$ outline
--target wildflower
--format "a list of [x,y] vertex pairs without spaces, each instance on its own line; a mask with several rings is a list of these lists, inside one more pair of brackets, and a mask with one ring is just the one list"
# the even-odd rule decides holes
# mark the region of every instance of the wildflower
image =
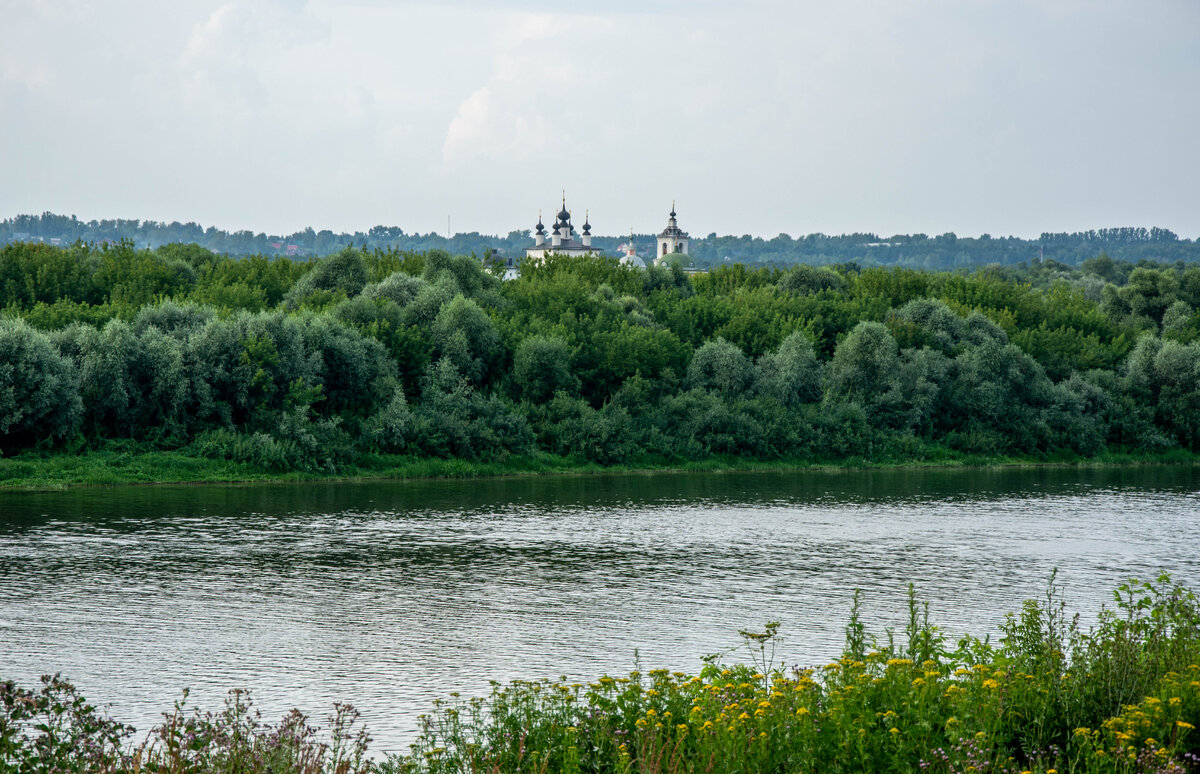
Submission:
[[999,682],[993,679],[988,679],[984,680],[982,684],[985,689],[993,690],[999,687]]
[[810,710],[806,707],[801,707],[796,710],[796,716],[801,717],[809,714]]
[[1181,720],[1176,722],[1177,726],[1185,730],[1191,730],[1195,727],[1191,724]]
[[646,720],[643,718],[638,718],[635,722],[635,726],[639,728],[644,728],[648,725]]
[[1172,706],[1179,706],[1182,702],[1181,697],[1171,697],[1169,700],[1169,704]]
[[713,728],[713,722],[711,721],[707,721],[702,725],[702,730],[706,730],[705,731],[709,730]]
[[919,688],[925,685],[926,681],[922,678],[918,677],[912,681],[912,687]]
[[898,728],[897,727],[893,727],[889,729],[889,733],[894,736],[899,734],[900,732]]
[[895,658],[887,660],[887,666],[901,666],[910,665],[913,663],[911,659]]
[[738,716],[737,720],[748,720],[750,719],[750,715],[745,712],[743,712]]
[[649,717],[653,717],[657,715],[657,711],[652,708],[646,710],[646,716]]
[[771,705],[769,701],[762,701],[757,705],[761,708],[769,708]]
[[656,690],[652,688],[648,689],[647,688],[646,694],[649,696],[658,696],[660,693]]
[[760,732],[759,737],[760,739],[764,739],[764,740],[768,738],[768,734],[765,732]]

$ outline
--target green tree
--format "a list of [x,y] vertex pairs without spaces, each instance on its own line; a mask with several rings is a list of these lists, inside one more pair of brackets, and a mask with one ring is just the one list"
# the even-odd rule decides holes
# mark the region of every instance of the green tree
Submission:
[[740,396],[748,390],[752,383],[754,374],[751,362],[739,348],[720,337],[706,343],[696,350],[687,368],[687,384],[692,387],[714,391],[728,398]]
[[516,348],[513,359],[512,376],[521,398],[534,403],[543,403],[559,392],[573,394],[578,391],[581,382],[570,371],[570,351],[565,341],[560,338],[545,336],[533,336],[522,341]]
[[0,318],[0,452],[29,445],[48,438],[65,438],[76,431],[82,414],[82,404],[78,389],[78,376],[71,362],[58,353],[47,335],[35,330],[23,321]]

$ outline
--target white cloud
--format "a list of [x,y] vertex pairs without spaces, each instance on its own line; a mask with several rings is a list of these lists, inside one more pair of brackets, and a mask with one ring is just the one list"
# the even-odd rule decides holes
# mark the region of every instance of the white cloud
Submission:
[[561,148],[565,128],[547,108],[557,99],[568,103],[577,98],[568,91],[577,73],[565,42],[578,43],[588,34],[588,27],[576,20],[545,14],[523,14],[504,25],[496,40],[498,49],[492,58],[492,71],[486,83],[461,101],[456,114],[447,127],[442,153],[444,162],[454,164],[480,159],[525,161],[546,156]]

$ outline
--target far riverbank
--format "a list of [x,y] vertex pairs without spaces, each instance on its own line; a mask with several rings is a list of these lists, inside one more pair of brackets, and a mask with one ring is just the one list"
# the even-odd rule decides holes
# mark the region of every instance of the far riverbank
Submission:
[[726,472],[930,468],[1054,467],[1160,465],[1200,465],[1200,455],[1180,449],[1157,454],[1109,452],[1089,458],[1070,455],[1047,458],[962,454],[938,446],[922,459],[869,459],[855,457],[839,460],[806,459],[750,460],[733,456],[715,456],[700,461],[649,459],[628,465],[606,466],[546,453],[508,457],[499,461],[429,458],[395,455],[365,455],[352,464],[327,472],[269,471],[244,463],[193,456],[181,451],[145,451],[110,448],[77,454],[25,454],[0,460],[0,491],[56,490],[77,487],[177,484],[394,480],[461,479],[541,475],[578,475],[655,472]]

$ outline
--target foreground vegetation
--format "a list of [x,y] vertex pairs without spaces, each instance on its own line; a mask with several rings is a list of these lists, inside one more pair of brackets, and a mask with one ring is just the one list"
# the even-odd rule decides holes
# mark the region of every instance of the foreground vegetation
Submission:
[[1152,583],[1129,582],[1115,592],[1116,607],[1101,612],[1097,625],[1085,632],[1067,615],[1055,589],[1005,620],[999,642],[966,637],[951,646],[909,591],[909,616],[901,631],[871,638],[860,621],[857,595],[841,658],[817,669],[789,669],[773,662],[779,626],[744,633],[748,662],[726,664],[720,655],[709,658],[698,675],[655,670],[587,683],[521,682],[495,687],[489,697],[440,703],[422,721],[421,734],[410,755],[373,762],[366,756],[367,736],[353,728],[354,711],[340,705],[322,736],[295,712],[275,726],[260,725],[243,693],[232,694],[223,712],[212,715],[177,708],[143,740],[132,742],[133,730],[105,718],[58,678],[47,678],[40,692],[0,683],[0,765],[5,771],[316,772],[446,773],[485,772],[779,772],[1036,772],[1124,772],[1182,774],[1200,769],[1200,606],[1192,592],[1164,577]]
[[745,464],[863,464],[1011,459],[1032,460],[1191,457],[1200,446],[1200,266],[1131,265],[1097,258],[1084,271],[1062,272],[1046,264],[966,273],[800,266],[784,272],[733,265],[692,277],[677,267],[638,271],[606,258],[553,258],[503,283],[472,257],[349,249],[316,262],[222,258],[196,246],[172,245],[149,252],[124,244],[100,248],[13,244],[0,249],[0,455],[0,479],[20,483],[112,460],[121,472],[83,474],[82,480],[170,480],[192,469],[198,479],[385,474],[395,469],[663,468],[735,458]]

